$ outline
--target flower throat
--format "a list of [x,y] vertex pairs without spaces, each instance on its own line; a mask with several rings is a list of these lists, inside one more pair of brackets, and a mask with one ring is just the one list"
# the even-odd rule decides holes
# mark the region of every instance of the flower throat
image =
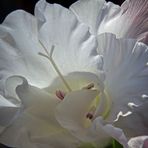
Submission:
[[[106,119],[110,112],[111,104],[110,99],[107,93],[105,91],[104,94],[106,97],[105,96],[105,100],[103,98],[103,102],[105,101],[105,107],[103,111],[104,112],[98,113],[97,108],[99,105],[99,103],[103,104],[100,102],[100,98],[99,95],[97,96],[96,97],[90,106],[88,113],[86,114],[86,118],[90,119],[88,120],[93,120],[95,116],[99,114],[105,119]],[[55,46],[53,44],[51,48],[50,53],[49,53],[47,49],[40,40],[39,42],[40,44],[46,53],[47,54],[45,54],[41,52],[37,53],[41,56],[47,59],[48,59],[48,60],[52,65],[59,77],[63,83],[68,92],[71,92],[72,90],[68,83],[65,79],[52,57],[54,50]],[[58,90],[56,91],[56,95],[59,99],[63,100],[66,94],[66,93],[60,90]],[[95,83],[91,83],[81,89],[91,89],[95,87],[94,84]]]

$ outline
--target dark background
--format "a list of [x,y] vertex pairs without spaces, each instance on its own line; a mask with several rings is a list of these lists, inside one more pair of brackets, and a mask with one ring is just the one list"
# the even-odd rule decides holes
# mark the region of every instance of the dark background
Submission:
[[[39,0],[0,0],[0,24],[3,21],[7,14],[8,14],[13,11],[17,9],[23,9],[33,14],[35,3]],[[77,0],[47,0],[47,2],[54,3],[58,3],[66,7],[68,7]],[[119,5],[121,5],[124,0],[108,0],[106,1],[111,1]]]
[[[17,9],[22,9],[27,11],[33,14],[34,10],[34,7],[36,3],[39,0],[0,0],[0,23],[2,23],[2,22],[7,15],[11,12]],[[71,4],[75,2],[77,0],[46,0],[47,2],[54,3],[58,3],[68,8]],[[124,0],[108,0],[106,1],[111,1],[116,4],[121,5]],[[0,148],[9,148],[5,146],[4,146],[0,144]]]

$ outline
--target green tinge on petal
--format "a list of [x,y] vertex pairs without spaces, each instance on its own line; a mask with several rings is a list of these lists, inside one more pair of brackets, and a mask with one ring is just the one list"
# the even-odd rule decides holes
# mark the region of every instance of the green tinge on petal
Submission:
[[77,147],[80,148],[97,148],[97,145],[94,143],[84,143],[79,146]]
[[[105,147],[103,148],[123,148],[123,146],[114,139],[112,139],[109,144]],[[98,148],[101,146],[94,144],[96,143],[83,143],[79,146],[77,147],[80,148]]]
[[[87,110],[92,110],[90,109],[95,108],[96,109],[98,105],[100,100],[99,95],[97,95],[90,105],[89,109]],[[84,127],[87,128],[91,126],[92,122],[89,118],[85,118],[84,123]]]
[[123,148],[123,146],[118,142],[114,139],[112,139],[109,145],[104,148]]

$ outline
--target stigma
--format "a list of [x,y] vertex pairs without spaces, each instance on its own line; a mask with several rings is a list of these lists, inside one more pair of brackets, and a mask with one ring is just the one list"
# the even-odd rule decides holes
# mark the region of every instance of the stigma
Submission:
[[73,90],[71,88],[64,77],[59,69],[52,56],[54,51],[55,47],[53,44],[50,51],[50,54],[47,49],[40,40],[39,42],[40,44],[46,53],[47,54],[45,54],[41,52],[38,53],[39,55],[47,59],[48,59],[48,60],[52,65],[55,71],[56,72],[63,83],[66,89],[70,92]]

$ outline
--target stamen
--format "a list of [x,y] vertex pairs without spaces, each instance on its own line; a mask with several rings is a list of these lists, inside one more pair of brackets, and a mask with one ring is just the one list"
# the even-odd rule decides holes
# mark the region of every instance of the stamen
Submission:
[[57,66],[54,61],[52,57],[52,56],[54,49],[54,44],[52,47],[50,53],[48,51],[44,45],[43,45],[41,41],[39,41],[39,42],[45,51],[47,55],[45,55],[45,54],[40,52],[38,53],[39,55],[44,57],[48,59],[51,63],[57,73],[62,81],[69,92],[73,91],[72,90],[65,79],[64,78]]
[[94,87],[94,83],[91,83],[86,86],[81,89],[92,89]]
[[93,116],[95,112],[96,108],[95,106],[92,106],[89,112],[87,113],[86,118],[90,119],[91,120],[92,120],[94,116]]
[[109,97],[107,92],[105,91],[104,90],[105,100],[104,100],[99,97],[99,94],[92,103],[88,112],[86,115],[86,118],[90,119],[91,121],[93,120],[98,116],[102,116],[104,120],[105,119],[108,117],[108,116],[110,112],[111,106],[111,102],[110,97]]
[[55,93],[57,97],[61,100],[63,100],[66,94],[65,92],[58,90],[56,90],[56,93]]
[[89,113],[86,115],[87,118],[91,120],[93,118],[93,114]]

